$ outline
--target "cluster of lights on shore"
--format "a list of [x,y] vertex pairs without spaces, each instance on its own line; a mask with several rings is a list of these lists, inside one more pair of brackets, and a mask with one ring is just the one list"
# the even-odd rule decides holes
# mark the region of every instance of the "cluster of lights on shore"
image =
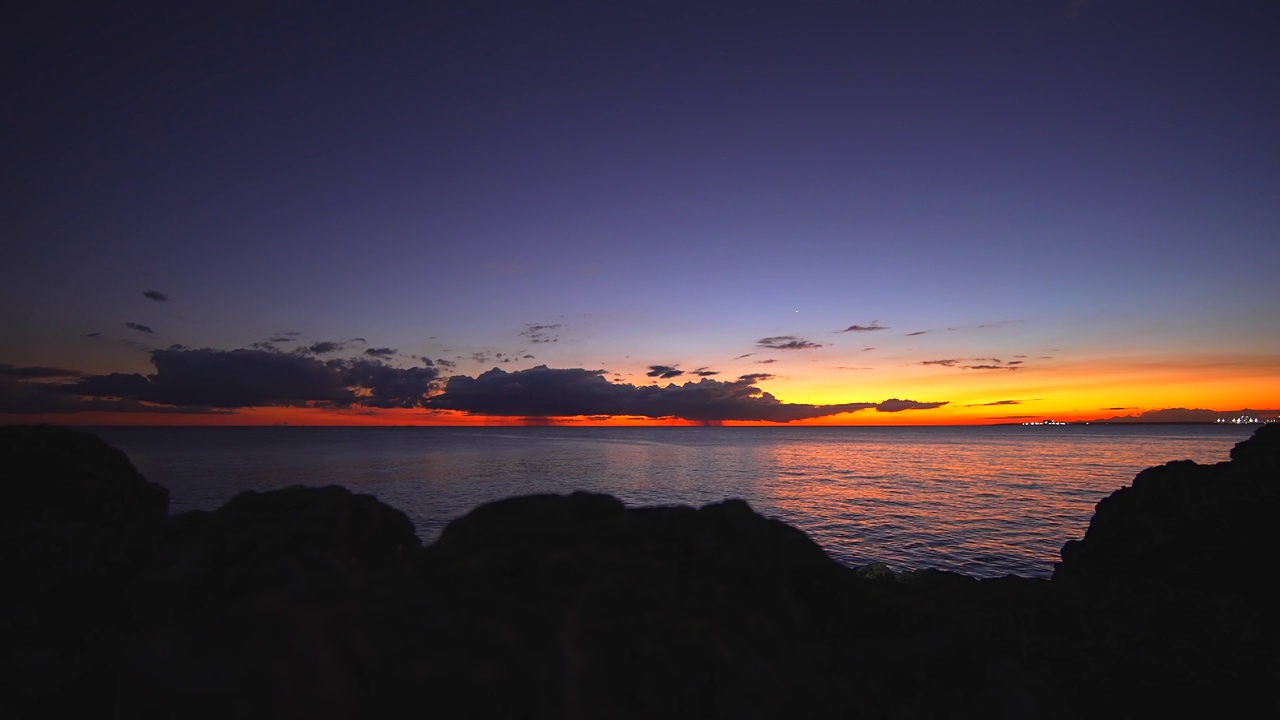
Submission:
[[[1233,424],[1240,425],[1267,424],[1280,422],[1280,418],[1261,418],[1254,416],[1242,415],[1235,418],[1219,418],[1214,421],[1218,424]],[[1060,421],[1050,420],[1044,420],[1042,421],[1031,421],[1020,423],[1024,426],[1067,425],[1070,423]],[[1091,424],[1086,422],[1084,424]]]

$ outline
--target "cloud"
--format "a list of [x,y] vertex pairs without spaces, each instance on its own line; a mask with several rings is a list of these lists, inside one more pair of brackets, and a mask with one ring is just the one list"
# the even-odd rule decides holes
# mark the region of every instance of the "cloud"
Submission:
[[873,351],[877,348],[873,347],[865,347],[860,351],[862,352],[866,352]]
[[1212,423],[1220,419],[1228,420],[1243,415],[1269,417],[1280,415],[1280,410],[1272,409],[1246,409],[1222,411],[1206,409],[1186,408],[1166,408],[1145,411],[1134,415],[1112,417],[1098,422],[1112,422],[1121,423],[1125,422],[1170,423]]
[[56,392],[87,397],[112,397],[179,407],[231,408],[277,406],[348,407],[356,405],[378,408],[421,406],[425,395],[434,390],[439,371],[434,366],[399,368],[375,359],[337,359],[324,361],[309,355],[260,349],[241,349],[228,351],[207,348],[153,350],[150,356],[156,372],[147,376],[117,373],[84,377],[74,382],[49,387]]
[[908,333],[904,336],[908,337],[917,336],[925,334],[930,331],[917,331]]
[[846,329],[837,331],[837,334],[851,332],[870,332],[890,329],[886,326],[881,326],[878,321],[872,321],[871,325],[862,325],[856,324],[848,326]]
[[1022,403],[1018,400],[1001,400],[992,402],[972,404],[965,405],[965,407],[977,407],[994,406],[1017,405]]
[[700,377],[707,377],[720,374],[720,371],[716,371],[710,370],[706,367],[701,367],[690,372],[690,374]]
[[126,322],[125,325],[129,328],[142,333],[150,335],[154,333],[153,329],[149,326],[133,322]]
[[946,367],[953,367],[966,370],[1017,370],[1021,368],[1023,361],[1019,360],[1011,361],[1006,363],[997,358],[978,358],[968,359],[948,358],[944,359],[922,361],[917,364],[924,365],[934,365]]
[[372,357],[381,358],[391,357],[397,353],[397,349],[387,348],[369,348],[365,350],[365,354]]
[[4,376],[23,379],[59,378],[78,377],[84,375],[80,371],[44,366],[35,366],[17,367],[10,364],[0,363],[0,376]]
[[531,323],[525,325],[525,329],[519,334],[531,343],[540,344],[559,342],[559,337],[553,333],[562,327],[562,323],[542,324],[535,324]]
[[753,364],[772,364],[777,362],[777,360],[771,358],[769,359],[764,359],[753,361]]
[[85,337],[97,337],[101,335],[101,333],[99,332],[93,332],[85,334]]
[[651,365],[645,376],[664,379],[671,379],[683,375],[684,371],[679,370],[673,366],[655,365]]
[[149,289],[143,292],[144,297],[153,301],[164,302],[168,300],[168,296],[158,291],[151,289]]
[[734,360],[743,359],[754,355],[757,353],[747,353],[740,355],[733,358],[731,359]]
[[912,400],[892,398],[875,405],[875,409],[879,412],[901,412],[906,410],[927,409],[933,409],[949,404],[945,401],[941,402],[920,402]]
[[746,376],[733,383],[709,379],[664,386],[637,386],[626,383],[613,383],[602,377],[605,371],[576,368],[560,369],[539,366],[511,373],[495,368],[476,377],[454,376],[447,381],[444,392],[426,400],[427,407],[460,411],[480,415],[538,417],[603,416],[624,416],[654,418],[676,418],[698,422],[751,421],[788,422],[874,408],[884,413],[938,407],[946,403],[920,403],[909,400],[890,399],[880,403],[851,403],[827,405],[788,404],[753,386]]
[[171,414],[227,414],[233,411],[200,407],[180,408],[168,406],[151,406],[134,399],[99,397],[79,397],[59,392],[58,386],[41,383],[26,382],[10,377],[0,376],[0,413],[27,414],[66,414],[95,411],[102,412],[145,412]]
[[306,348],[311,353],[317,355],[331,354],[345,350],[350,341],[320,341],[312,344]]
[[764,348],[773,349],[800,350],[823,348],[822,344],[815,343],[793,336],[787,336],[776,336],[763,338],[757,341],[757,345]]
[[754,373],[741,375],[736,382],[743,382],[751,384],[773,379],[777,377],[776,375],[768,373]]

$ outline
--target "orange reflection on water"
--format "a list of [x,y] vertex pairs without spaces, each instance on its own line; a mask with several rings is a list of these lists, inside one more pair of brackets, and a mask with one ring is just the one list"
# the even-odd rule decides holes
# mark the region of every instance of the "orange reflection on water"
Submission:
[[[923,427],[893,429],[894,437],[857,435],[858,429],[838,440],[774,446],[777,479],[767,488],[770,502],[782,519],[802,527],[836,559],[853,566],[886,559],[886,548],[907,566],[941,566],[983,574],[1027,573],[1027,567],[1000,567],[1001,559],[1039,557],[1038,575],[1048,574],[1064,541],[1081,536],[1097,500],[1133,477],[1116,475],[1113,468],[1141,455],[1141,448],[1125,448],[1113,439],[1096,445],[1037,440],[1010,428],[1006,439],[984,437],[980,444],[961,443]],[[1082,446],[1101,454],[1098,458],[1080,457]],[[1097,467],[1109,469],[1089,472],[1091,458]]]

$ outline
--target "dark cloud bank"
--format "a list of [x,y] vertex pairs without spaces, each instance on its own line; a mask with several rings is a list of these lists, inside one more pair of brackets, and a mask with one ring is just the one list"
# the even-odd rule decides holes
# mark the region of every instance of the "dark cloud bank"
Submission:
[[[731,382],[705,378],[680,385],[642,386],[606,380],[603,370],[534,368],[511,372],[495,368],[476,377],[456,376],[443,380],[436,365],[428,359],[419,367],[398,367],[371,356],[325,359],[304,351],[288,353],[269,349],[193,349],[177,347],[150,352],[155,372],[149,375],[122,373],[83,375],[59,368],[4,368],[5,383],[0,383],[0,412],[74,412],[82,410],[220,412],[241,408],[272,406],[343,408],[422,408],[459,411],[476,415],[537,417],[624,416],[658,419],[675,418],[698,422],[743,421],[788,422],[872,409],[882,413],[937,408],[947,403],[892,399],[883,401],[822,405],[784,403],[753,385],[772,376],[761,373],[744,375]],[[48,382],[26,382],[27,378],[42,378]]]
[[754,421],[789,422],[869,409],[885,412],[937,408],[946,402],[925,403],[908,400],[891,399],[880,403],[854,403],[826,405],[788,404],[753,386],[758,377],[746,376],[731,382],[707,379],[662,387],[610,382],[602,376],[605,371],[582,369],[555,369],[539,366],[511,373],[496,368],[476,377],[456,376],[448,380],[443,393],[431,398],[425,403],[427,407],[454,410],[483,415],[543,417],[570,416],[625,416],[651,418],[677,418],[699,422]]
[[176,348],[151,351],[155,372],[149,375],[119,373],[87,375],[69,383],[23,383],[21,387],[5,385],[0,410],[11,412],[73,412],[82,410],[163,411],[162,405],[194,412],[265,406],[309,406],[338,408],[359,405],[376,408],[408,408],[421,406],[425,395],[435,388],[439,370],[428,362],[422,367],[400,368],[369,358],[323,360],[302,352],[288,353],[266,349],[217,350]]

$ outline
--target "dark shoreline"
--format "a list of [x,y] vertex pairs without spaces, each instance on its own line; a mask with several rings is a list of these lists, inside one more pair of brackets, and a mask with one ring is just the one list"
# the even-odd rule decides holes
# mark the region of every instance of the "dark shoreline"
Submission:
[[1263,426],[1231,452],[1232,461],[1203,466],[1184,460],[1149,469],[1099,504],[1084,539],[1067,543],[1052,580],[978,579],[940,571],[894,573],[879,565],[850,569],[833,562],[803,533],[730,500],[701,508],[630,508],[605,495],[529,496],[486,504],[450,524],[435,543],[423,548],[403,513],[335,486],[242,494],[215,511],[167,516],[167,491],[141,478],[125,456],[88,433],[50,428],[0,427],[0,449],[11,472],[4,484],[2,547],[17,589],[0,605],[3,681],[0,708],[19,718],[75,713],[122,717],[377,717],[415,707],[443,717],[1117,717],[1280,708],[1269,688],[1280,673],[1266,572],[1277,543],[1268,530],[1280,487],[1280,427]]

